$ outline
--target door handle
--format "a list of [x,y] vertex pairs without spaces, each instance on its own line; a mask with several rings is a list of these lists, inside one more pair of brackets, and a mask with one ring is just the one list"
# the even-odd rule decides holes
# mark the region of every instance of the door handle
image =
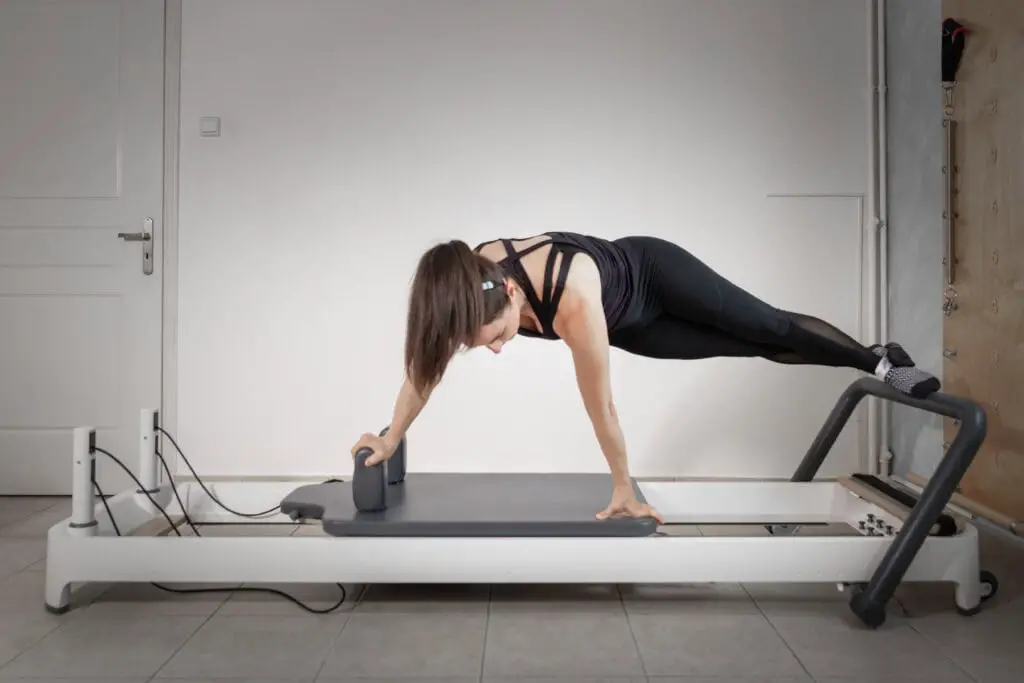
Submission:
[[144,275],[151,275],[153,271],[153,218],[147,217],[144,221],[143,231],[131,233],[122,232],[118,233],[118,238],[127,242],[143,242],[142,248],[143,264],[142,270]]

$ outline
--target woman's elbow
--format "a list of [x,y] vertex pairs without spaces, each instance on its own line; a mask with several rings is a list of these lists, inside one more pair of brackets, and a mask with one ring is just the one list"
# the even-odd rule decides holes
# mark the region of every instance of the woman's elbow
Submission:
[[612,422],[616,421],[618,417],[613,401],[610,399],[600,399],[602,400],[592,401],[587,403],[587,412],[592,421],[599,422]]

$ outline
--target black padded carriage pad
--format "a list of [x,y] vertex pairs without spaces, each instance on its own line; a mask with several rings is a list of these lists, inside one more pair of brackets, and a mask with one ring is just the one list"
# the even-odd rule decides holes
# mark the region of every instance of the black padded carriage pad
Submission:
[[[362,512],[355,509],[351,482],[332,482],[299,487],[282,500],[281,509],[284,514],[321,520],[325,532],[333,536],[426,537],[451,536],[593,536],[647,536],[656,532],[657,522],[650,518],[619,517],[599,521],[594,516],[610,503],[612,490],[608,474],[462,474],[409,474],[403,483],[387,486],[388,508],[382,511]],[[638,501],[645,501],[635,481],[633,487]]]

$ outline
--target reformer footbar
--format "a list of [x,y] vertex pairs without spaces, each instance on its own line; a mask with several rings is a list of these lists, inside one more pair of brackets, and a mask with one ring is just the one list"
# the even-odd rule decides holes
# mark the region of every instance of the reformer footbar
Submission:
[[[76,428],[73,454],[75,487],[71,517],[51,527],[48,540],[46,602],[51,612],[68,609],[72,581],[140,581],[219,583],[585,583],[832,582],[855,589],[850,608],[867,627],[876,627],[885,621],[885,606],[903,581],[945,581],[954,584],[957,610],[972,615],[998,589],[995,577],[979,569],[978,532],[970,517],[952,515],[945,508],[986,436],[986,413],[976,402],[943,394],[915,400],[868,376],[853,383],[843,392],[790,481],[633,481],[636,496],[659,510],[667,525],[747,524],[767,527],[773,535],[694,537],[659,533],[653,519],[595,519],[611,493],[607,474],[406,474],[407,443],[403,440],[388,464],[364,467],[368,451],[357,453],[353,481],[297,486],[290,481],[217,482],[212,493],[187,480],[178,484],[181,504],[156,480],[153,460],[159,431],[156,411],[144,410],[140,443],[142,483],[109,499],[110,513],[95,502],[89,480],[94,464],[95,430]],[[860,400],[870,395],[958,420],[959,431],[926,488],[918,496],[878,476],[857,474],[834,481],[813,479]],[[281,511],[272,521],[287,522],[289,517],[320,520],[326,535],[180,538],[163,536],[152,526],[163,518],[156,505],[179,517],[185,510],[198,523],[236,522],[239,518],[215,505],[211,495],[241,507],[263,508],[280,503]],[[859,534],[831,536],[793,534],[794,525],[845,523]],[[115,517],[124,535],[115,536],[110,519]]]

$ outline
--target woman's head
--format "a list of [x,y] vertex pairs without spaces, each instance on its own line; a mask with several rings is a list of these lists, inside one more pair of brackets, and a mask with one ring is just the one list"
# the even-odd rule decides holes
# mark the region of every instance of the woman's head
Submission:
[[419,392],[439,382],[451,358],[463,347],[487,346],[495,352],[518,331],[519,314],[513,305],[514,286],[498,264],[476,253],[464,241],[454,240],[433,247],[422,255],[415,272],[410,293],[405,348],[405,370]]

